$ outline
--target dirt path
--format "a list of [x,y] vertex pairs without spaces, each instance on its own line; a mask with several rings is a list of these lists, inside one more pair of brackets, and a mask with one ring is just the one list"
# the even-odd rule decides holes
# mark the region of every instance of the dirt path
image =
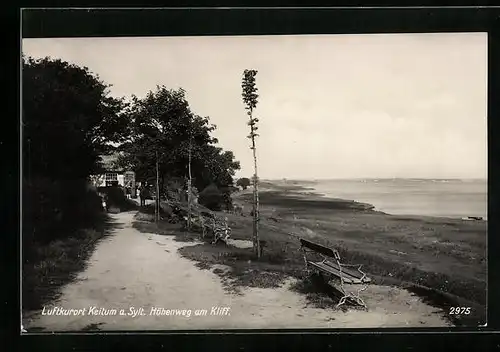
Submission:
[[[366,292],[366,302],[371,309],[367,312],[353,310],[345,313],[307,306],[303,296],[289,290],[290,280],[279,289],[246,288],[243,295],[236,295],[225,292],[218,275],[210,271],[197,268],[193,262],[180,256],[176,250],[189,244],[174,241],[172,237],[141,233],[132,227],[134,212],[111,215],[121,224],[114,234],[100,243],[90,259],[88,268],[78,276],[77,281],[64,287],[60,299],[45,308],[45,313],[55,306],[65,309],[85,309],[84,314],[58,315],[44,315],[40,312],[34,312],[24,323],[26,330],[61,331],[93,329],[108,330],[147,330],[255,328],[388,327],[449,326],[440,312],[434,308],[426,305],[406,291],[395,288],[371,285]],[[172,310],[170,315],[160,315],[150,314],[153,308]],[[195,311],[206,309],[206,315],[195,315]],[[129,308],[134,308],[138,316],[126,315],[133,312]],[[99,312],[99,307],[111,313]],[[228,307],[227,311],[214,309]],[[124,310],[124,315],[120,315],[120,309]],[[116,308],[116,313],[108,310]]]

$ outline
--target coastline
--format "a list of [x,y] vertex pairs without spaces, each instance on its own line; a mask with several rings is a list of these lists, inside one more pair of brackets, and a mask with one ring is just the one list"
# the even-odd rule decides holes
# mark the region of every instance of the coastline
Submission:
[[[419,215],[393,215],[375,210],[373,205],[344,199],[328,198],[305,185],[264,181],[260,185],[260,238],[273,243],[273,247],[266,250],[280,253],[284,245],[290,248],[297,247],[297,239],[301,237],[337,249],[347,263],[362,264],[364,269],[374,277],[376,283],[395,285],[406,288],[434,302],[436,306],[442,309],[457,303],[475,305],[477,316],[465,318],[469,323],[483,321],[485,317],[486,291],[486,261],[487,221],[463,221],[462,219]],[[237,240],[251,240],[251,217],[239,217],[229,214],[228,218],[233,231],[232,237]],[[234,194],[235,201],[244,205],[247,211],[251,210],[252,190],[248,189]],[[287,261],[301,265],[302,257],[293,257]]]
[[[352,202],[361,206],[364,208],[372,210],[380,214],[391,216],[411,218],[418,218],[422,217],[440,219],[456,219],[470,221],[469,217],[474,218],[481,217],[476,221],[488,221],[487,214],[476,214],[473,212],[460,215],[451,215],[429,214],[415,212],[403,213],[393,212],[380,209],[382,206],[376,204],[369,201],[360,200],[353,197],[348,199],[333,196],[315,187],[321,180],[266,180],[261,183],[264,184],[262,191],[281,191],[288,195],[295,194],[293,195],[309,196],[313,199],[327,199],[336,202]],[[450,180],[446,179],[440,180],[408,179],[402,179],[416,182],[429,181],[437,183],[446,183],[454,181],[458,181],[467,183],[470,182],[482,181],[486,182],[486,180],[477,179],[465,180]],[[350,182],[355,181],[364,181],[361,179],[335,180],[336,181],[346,181]],[[381,182],[386,181],[393,181],[393,179],[382,179]],[[327,182],[332,180],[323,180]]]
[[314,184],[314,181],[289,181],[290,183],[275,181],[265,181],[259,184],[259,192],[276,192],[289,197],[299,197],[302,199],[307,199],[313,201],[324,201],[328,203],[335,204],[342,203],[340,204],[346,204],[346,207],[349,202],[352,206],[361,208],[365,210],[369,210],[384,214],[386,213],[376,210],[375,206],[372,204],[355,200],[345,199],[328,196],[327,194],[319,192],[316,188],[304,186],[305,183]]

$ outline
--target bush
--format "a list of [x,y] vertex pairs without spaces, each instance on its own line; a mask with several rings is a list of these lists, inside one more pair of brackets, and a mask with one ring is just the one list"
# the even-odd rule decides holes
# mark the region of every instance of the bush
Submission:
[[229,187],[222,187],[220,190],[222,194],[222,207],[226,210],[233,210],[233,204],[231,195],[232,191],[232,186],[227,186]]
[[246,178],[241,178],[237,180],[236,185],[241,187],[245,190],[246,189],[250,186],[251,182],[250,179]]
[[181,201],[183,193],[183,184],[182,179],[178,178],[169,178],[165,183],[163,187],[163,192],[166,196],[166,199],[173,201]]
[[136,209],[137,207],[135,203],[126,197],[123,187],[117,186],[112,186],[110,187],[105,187],[99,188],[99,192],[106,194],[107,196],[108,207],[114,207],[118,208],[122,211],[126,211]]
[[101,200],[96,192],[88,188],[85,180],[59,180],[55,181],[47,178],[37,178],[23,181],[23,216],[22,220],[23,228],[23,257],[29,258],[34,254],[33,249],[38,244],[45,244],[57,239],[66,238],[79,228],[84,228],[89,224],[94,224],[101,215]]
[[219,190],[215,184],[212,184],[208,186],[199,194],[198,203],[204,206],[213,211],[220,211],[225,204],[226,200],[224,194]]

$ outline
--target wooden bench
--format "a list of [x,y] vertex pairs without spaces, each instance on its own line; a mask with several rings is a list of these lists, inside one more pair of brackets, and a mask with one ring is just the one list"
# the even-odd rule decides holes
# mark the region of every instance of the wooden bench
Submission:
[[231,229],[228,225],[227,220],[227,218],[223,219],[218,218],[214,218],[213,220],[212,218],[212,225],[213,239],[212,244],[214,245],[221,241],[225,243],[230,236]]
[[206,238],[208,236],[213,236],[212,244],[214,245],[218,243],[219,241],[226,242],[230,236],[231,230],[227,223],[227,219],[222,219],[215,217],[210,219],[206,219],[202,214],[198,217],[193,219],[193,225],[201,227],[202,238]]
[[[340,257],[338,251],[304,239],[300,239],[301,247],[303,254],[306,267],[306,271],[309,267],[313,267],[320,275],[323,273],[332,276],[340,281],[340,291],[343,296],[341,297],[337,306],[339,306],[345,303],[349,300],[366,308],[364,301],[360,297],[360,293],[367,289],[367,284],[371,282],[371,280],[365,273],[361,271],[361,265],[341,264]],[[324,259],[320,261],[313,261],[307,257],[307,254],[312,252],[319,254]],[[355,285],[364,285],[356,291],[348,291],[344,285],[346,284]],[[357,267],[357,270],[349,269],[352,267]]]

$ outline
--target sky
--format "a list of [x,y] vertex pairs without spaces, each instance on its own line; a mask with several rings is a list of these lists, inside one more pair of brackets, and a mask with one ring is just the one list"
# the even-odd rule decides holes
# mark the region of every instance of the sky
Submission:
[[241,96],[241,82],[244,69],[257,69],[256,84],[260,98],[254,115],[260,119],[257,143],[258,175],[264,179],[393,178],[487,178],[487,33],[450,33],[446,34],[403,34],[189,37],[78,38],[22,39],[23,54],[37,58],[49,56],[87,67],[104,81],[113,85],[110,90],[113,96],[143,96],[160,84],[172,89],[185,88],[192,112],[202,116],[208,116],[217,127],[215,134],[222,148],[233,151],[242,166],[236,177],[250,177],[253,173],[253,159],[250,147],[248,120]]

